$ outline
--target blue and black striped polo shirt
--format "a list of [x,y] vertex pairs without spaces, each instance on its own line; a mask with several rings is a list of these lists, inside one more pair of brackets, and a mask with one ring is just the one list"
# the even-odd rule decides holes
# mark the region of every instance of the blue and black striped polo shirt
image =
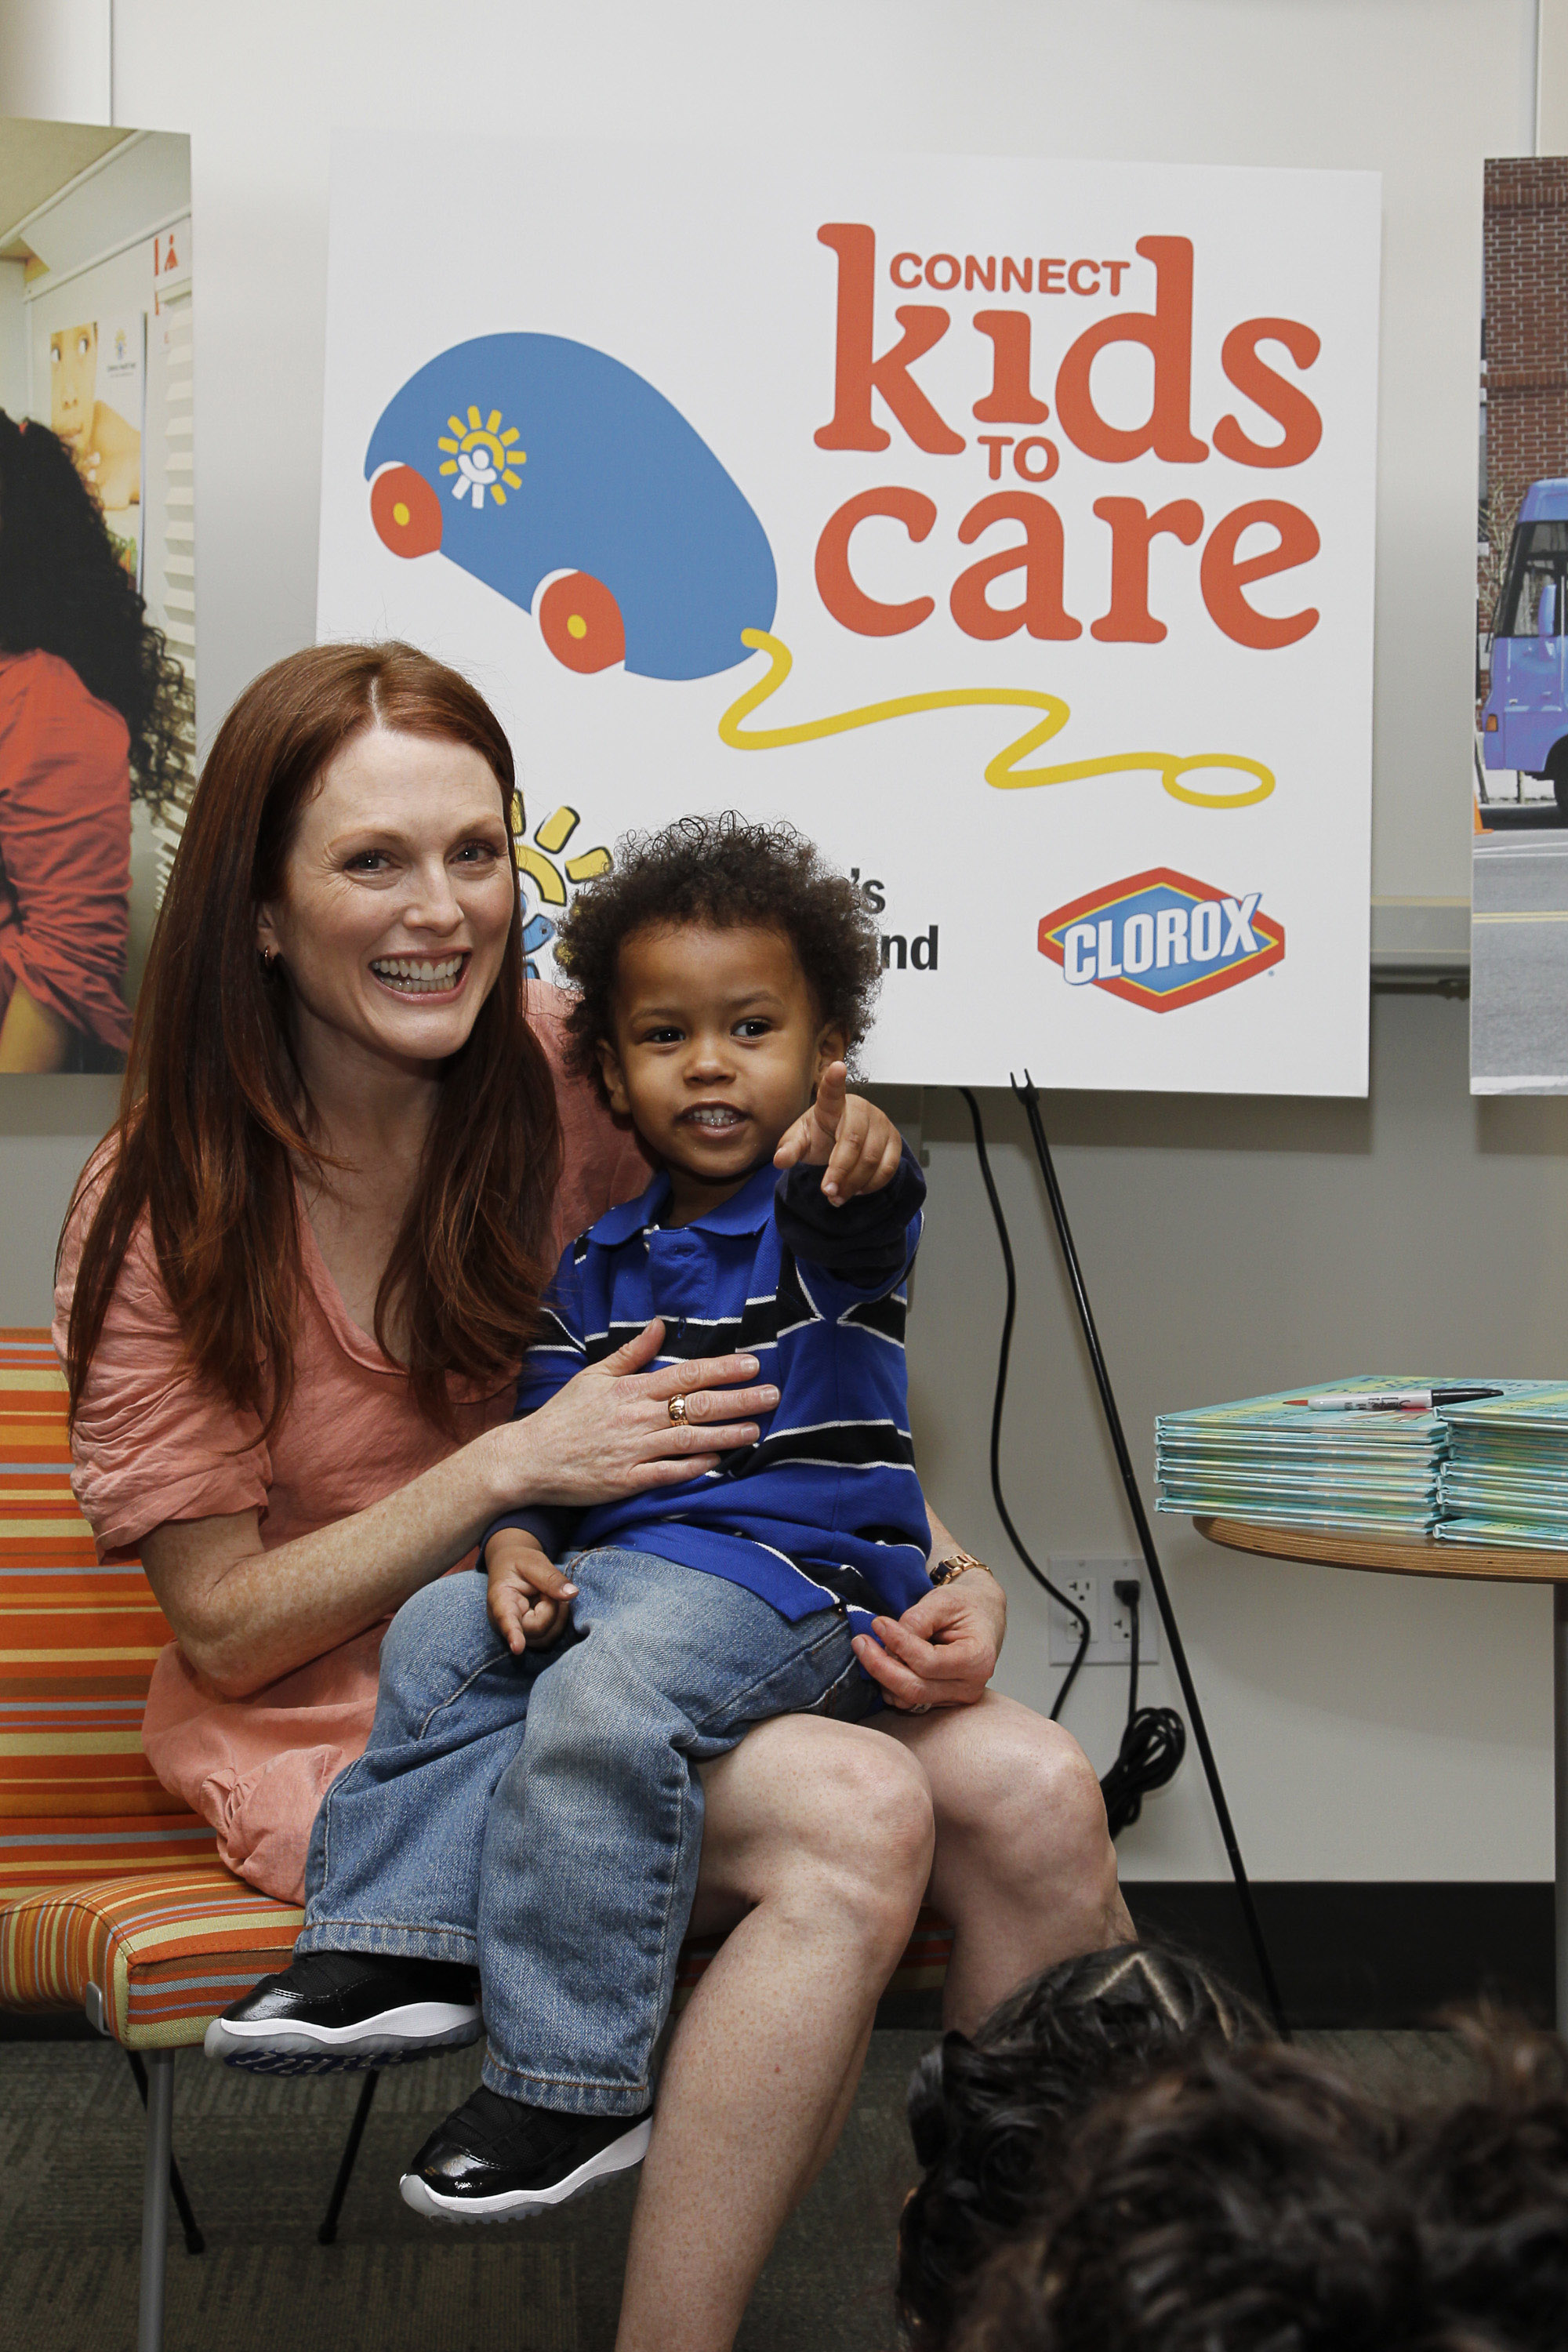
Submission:
[[820,1194],[821,1168],[798,1166],[780,1177],[765,1163],[722,1205],[681,1228],[664,1224],[671,1188],[662,1173],[639,1199],[612,1210],[566,1250],[543,1304],[543,1330],[524,1359],[515,1412],[528,1415],[583,1367],[602,1360],[658,1316],[667,1326],[661,1362],[749,1350],[781,1393],[754,1445],[725,1454],[719,1468],[677,1486],[665,1486],[580,1513],[519,1509],[494,1524],[531,1528],[551,1557],[606,1545],[644,1550],[743,1584],[792,1621],[841,1602],[863,1630],[873,1613],[900,1616],[929,1590],[930,1532],[910,1435],[904,1338],[908,1275],[919,1243],[924,1180],[908,1151],[890,1185],[836,1208]]

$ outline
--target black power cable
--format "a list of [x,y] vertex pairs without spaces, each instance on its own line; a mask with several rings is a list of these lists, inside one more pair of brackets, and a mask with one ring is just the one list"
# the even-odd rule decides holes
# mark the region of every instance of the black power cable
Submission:
[[1113,1593],[1130,1613],[1131,1646],[1128,1712],[1118,1756],[1100,1781],[1112,1840],[1140,1818],[1143,1796],[1167,1784],[1173,1777],[1184,1756],[1187,1732],[1180,1716],[1173,1707],[1137,1706],[1141,1639],[1139,1581],[1135,1579],[1116,1579]]
[[1017,1294],[1016,1268],[1008,1229],[992,1172],[980,1111],[973,1093],[969,1088],[959,1088],[972,1118],[977,1156],[1000,1244],[1005,1274],[1006,1301],[1002,1328],[990,1432],[990,1479],[994,1503],[1014,1550],[1034,1580],[1079,1622],[1078,1647],[1050,1709],[1050,1720],[1057,1720],[1082,1665],[1091,1636],[1091,1621],[1080,1606],[1046,1577],[1028,1552],[1007,1508],[1001,1480],[1000,1446]]
[[[1012,1088],[1025,1113],[1043,1179],[1122,1483],[1193,1728],[1267,2000],[1281,2035],[1289,2040],[1289,2028],[1190,1669],[1141,1496],[1049,1149],[1039,1117],[1037,1092],[1026,1070],[1024,1084]],[[1079,1651],[1051,1712],[1055,1720],[1087,1650],[1089,1628],[1084,1613],[1054,1588],[1024,1549],[1002,1496],[999,1471],[1000,1428],[1016,1300],[1016,1276],[1010,1240],[990,1167],[978,1102],[970,1088],[959,1088],[971,1115],[977,1152],[1007,1272],[1008,1303],[993,1414],[991,1457],[993,1493],[1010,1540],[1036,1581],[1071,1609],[1082,1626]],[[1123,1755],[1131,1735],[1131,1717],[1123,1742]]]
[[[1035,1580],[1079,1621],[1078,1647],[1049,1714],[1056,1721],[1084,1661],[1092,1629],[1087,1613],[1039,1570],[1022,1540],[1006,1505],[1001,1479],[1000,1445],[1016,1304],[1016,1274],[1009,1231],[994,1181],[977,1099],[969,1088],[959,1088],[971,1117],[978,1159],[1004,1261],[1006,1292],[991,1424],[990,1469],[993,1497],[1013,1548]],[[1147,1709],[1135,1735],[1138,1670],[1137,1584],[1131,1583],[1133,1634],[1128,1717],[1117,1759],[1101,1781],[1112,1838],[1139,1817],[1142,1794],[1166,1783],[1178,1768],[1185,1748],[1185,1727],[1173,1709]],[[1129,1585],[1119,1580],[1115,1592],[1125,1603]]]

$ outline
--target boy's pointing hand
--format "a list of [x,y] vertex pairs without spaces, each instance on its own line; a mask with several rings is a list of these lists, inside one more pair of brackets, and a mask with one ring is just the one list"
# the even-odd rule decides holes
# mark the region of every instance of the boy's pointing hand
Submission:
[[890,1182],[900,1165],[902,1145],[900,1132],[884,1113],[860,1096],[847,1092],[847,1065],[841,1060],[832,1063],[823,1074],[813,1105],[787,1129],[775,1152],[773,1164],[782,1169],[802,1164],[824,1166],[821,1192],[837,1205],[859,1194],[881,1189]]

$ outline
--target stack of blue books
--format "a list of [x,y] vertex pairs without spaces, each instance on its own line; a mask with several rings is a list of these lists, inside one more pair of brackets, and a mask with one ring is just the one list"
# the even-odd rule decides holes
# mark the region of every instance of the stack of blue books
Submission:
[[1568,1549],[1568,1385],[1542,1382],[1506,1384],[1510,1392],[1502,1398],[1446,1407],[1451,1444],[1440,1476],[1442,1516],[1436,1532],[1441,1541],[1479,1546]]
[[1536,1381],[1367,1375],[1327,1384],[1337,1396],[1415,1390],[1491,1388],[1501,1393],[1488,1402],[1447,1404],[1441,1410],[1321,1410],[1307,1404],[1305,1392],[1284,1392],[1160,1416],[1156,1423],[1156,1503],[1163,1512],[1410,1539],[1434,1535],[1461,1543],[1568,1544],[1568,1387]]
[[[1156,1423],[1156,1498],[1159,1510],[1184,1515],[1235,1517],[1263,1525],[1290,1525],[1418,1538],[1429,1532],[1438,1518],[1440,1470],[1447,1449],[1447,1424],[1437,1412],[1313,1411],[1298,1390],[1159,1416]],[[1369,1376],[1331,1383],[1334,1390],[1368,1392],[1418,1385],[1412,1380]]]

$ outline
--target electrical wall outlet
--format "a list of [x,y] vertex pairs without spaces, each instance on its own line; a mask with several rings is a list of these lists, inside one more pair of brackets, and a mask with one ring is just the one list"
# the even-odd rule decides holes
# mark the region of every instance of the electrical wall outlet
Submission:
[[[1129,1665],[1131,1657],[1131,1610],[1114,1596],[1116,1581],[1135,1580],[1139,1587],[1140,1664],[1156,1664],[1159,1654],[1159,1615],[1142,1559],[1052,1559],[1047,1569],[1051,1581],[1078,1603],[1089,1619],[1090,1639],[1084,1664]],[[1082,1631],[1075,1618],[1055,1600],[1049,1601],[1050,1632],[1049,1655],[1052,1665],[1071,1665]]]

